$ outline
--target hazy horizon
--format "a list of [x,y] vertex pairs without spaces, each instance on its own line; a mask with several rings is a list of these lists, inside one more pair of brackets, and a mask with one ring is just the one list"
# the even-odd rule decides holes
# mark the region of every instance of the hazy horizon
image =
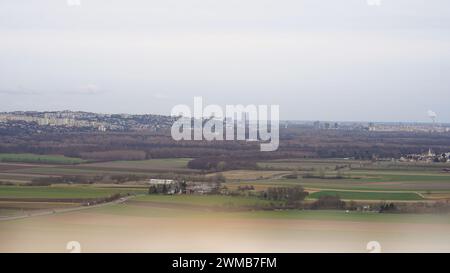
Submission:
[[197,0],[188,2],[179,0],[161,1],[80,0],[81,6],[70,6],[66,0],[2,0],[0,6],[0,112],[74,110],[102,113],[157,114],[168,115],[175,104],[186,104],[192,107],[194,96],[203,96],[206,104],[279,104],[281,120],[373,121],[384,122],[430,122],[427,111],[431,110],[437,113],[437,122],[450,122],[450,2],[442,0],[381,0],[381,6],[371,6],[364,0],[337,1],[333,0],[281,0],[217,1]]

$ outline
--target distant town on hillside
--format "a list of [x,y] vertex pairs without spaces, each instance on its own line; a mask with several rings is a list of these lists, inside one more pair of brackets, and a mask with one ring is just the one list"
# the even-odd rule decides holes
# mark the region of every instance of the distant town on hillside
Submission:
[[[178,117],[152,114],[107,114],[77,111],[63,110],[65,111],[43,111],[45,112],[28,111],[0,112],[0,130],[14,130],[32,132],[53,131],[108,131],[157,131],[161,129],[168,129]],[[280,122],[281,128],[298,127],[313,129],[338,130],[355,130],[387,132],[435,132],[437,133],[450,132],[450,124],[433,122],[425,123],[399,122],[362,122],[340,121],[313,121],[285,120]]]

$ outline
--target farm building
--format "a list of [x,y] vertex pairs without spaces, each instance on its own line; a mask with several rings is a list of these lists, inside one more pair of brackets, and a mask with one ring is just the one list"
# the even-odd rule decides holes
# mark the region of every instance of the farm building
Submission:
[[174,180],[164,179],[150,179],[148,182],[148,184],[153,185],[170,185],[175,183],[175,181]]
[[212,192],[217,189],[217,185],[213,184],[215,183],[197,182],[191,182],[186,184],[186,194],[207,194]]
[[147,182],[150,186],[149,193],[160,194],[167,194],[171,195],[176,194],[208,194],[212,192],[217,189],[217,185],[215,183],[199,182],[181,182],[173,180],[159,179],[151,179]]
[[182,189],[182,183],[177,181],[164,179],[150,179],[148,182],[149,186],[150,184],[149,193],[171,194],[181,194],[183,190]]

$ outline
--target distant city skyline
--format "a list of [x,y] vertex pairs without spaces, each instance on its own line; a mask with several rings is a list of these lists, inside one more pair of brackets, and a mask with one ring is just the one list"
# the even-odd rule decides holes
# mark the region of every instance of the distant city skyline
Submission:
[[[287,123],[296,124],[312,124],[319,121],[322,126],[326,123],[331,123],[330,126],[332,126],[336,123],[342,125],[344,124],[347,125],[354,123],[359,124],[364,124],[368,125],[371,123],[376,124],[409,125],[417,124],[426,125],[432,125],[433,123],[437,126],[442,125],[449,126],[450,122],[440,122],[431,120],[419,121],[392,121],[370,120],[328,120],[312,119],[308,120],[292,119],[279,119],[283,126]],[[0,112],[0,122],[2,121],[2,117],[6,114],[19,113],[35,113],[39,114],[48,113],[61,113],[65,112],[74,113],[88,113],[108,116],[113,115],[136,116],[144,115],[159,116],[172,117],[174,116],[169,114],[151,113],[131,113],[119,112],[115,113],[111,112],[100,112],[90,111],[76,110],[65,109],[61,110],[22,110],[6,111]],[[205,115],[204,118],[208,118]],[[224,118],[225,121],[228,118]],[[239,120],[239,116],[237,119]]]
[[436,123],[450,123],[450,1],[399,0],[381,1],[379,5],[369,5],[368,0],[280,0],[216,1],[198,0],[110,1],[98,0],[80,1],[80,5],[69,5],[66,0],[44,0],[38,1],[2,0],[0,7],[0,112],[25,111],[77,110],[99,113],[158,114],[169,115],[172,107],[178,104],[192,105],[194,96],[203,96],[207,104],[256,104],[280,104],[280,118],[286,120],[362,121],[387,122],[433,122],[429,114],[434,112]]

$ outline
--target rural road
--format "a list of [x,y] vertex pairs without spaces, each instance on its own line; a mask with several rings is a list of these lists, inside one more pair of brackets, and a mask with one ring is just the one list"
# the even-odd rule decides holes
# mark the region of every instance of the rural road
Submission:
[[130,199],[135,197],[139,195],[133,195],[129,196],[123,197],[113,201],[89,206],[82,206],[73,208],[61,209],[55,209],[37,212],[35,213],[29,213],[25,215],[6,217],[0,217],[0,221],[14,220],[27,218],[41,216],[51,215],[59,213],[64,213],[83,210],[86,209],[96,208],[115,204],[120,204],[125,202]]

